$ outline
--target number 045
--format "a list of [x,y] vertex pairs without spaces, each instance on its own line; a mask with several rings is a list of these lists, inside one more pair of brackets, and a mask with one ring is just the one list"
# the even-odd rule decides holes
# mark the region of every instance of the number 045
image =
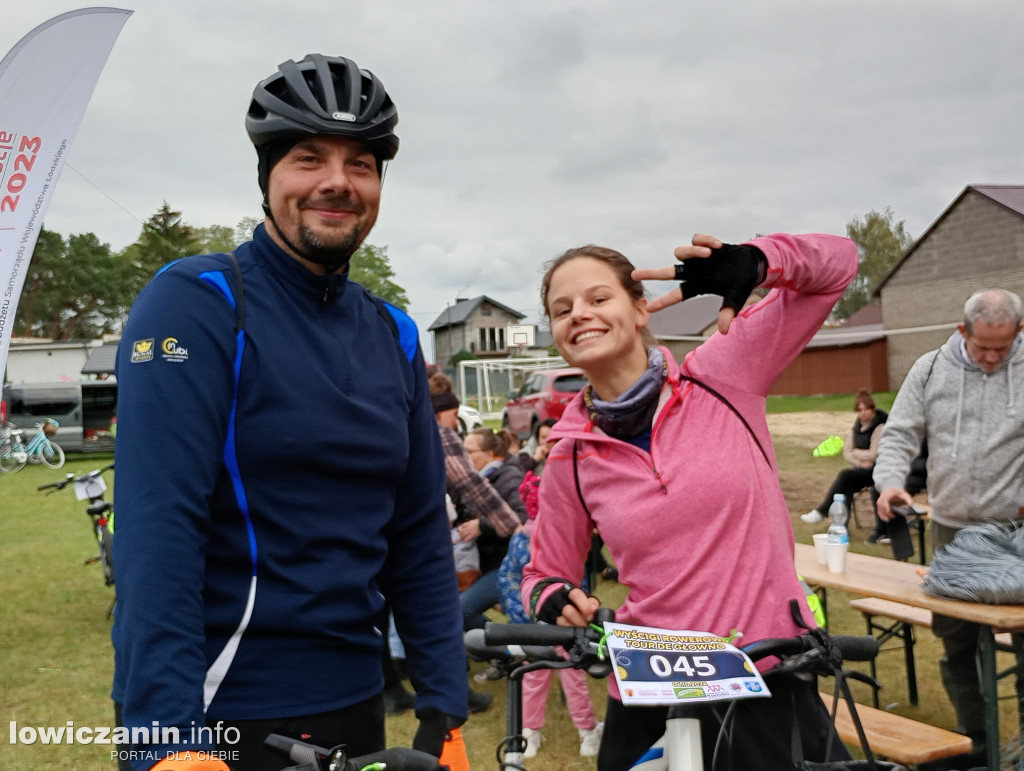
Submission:
[[649,663],[652,670],[657,676],[666,678],[682,672],[687,678],[713,676],[716,672],[716,668],[711,664],[710,657],[703,655],[697,655],[691,656],[681,655],[674,657],[674,662],[665,656],[657,654],[650,657]]

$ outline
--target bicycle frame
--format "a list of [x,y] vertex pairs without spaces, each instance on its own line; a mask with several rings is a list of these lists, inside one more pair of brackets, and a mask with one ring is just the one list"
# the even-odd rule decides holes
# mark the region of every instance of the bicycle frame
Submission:
[[43,431],[40,430],[29,442],[26,449],[30,457],[37,455],[41,455],[44,449],[50,447],[50,442]]
[[[74,485],[79,500],[88,500],[86,513],[90,518],[93,533],[98,549],[98,555],[86,559],[84,564],[100,563],[103,570],[105,585],[114,586],[112,551],[112,537],[113,504],[109,501],[104,500],[103,495],[107,488],[102,478],[102,474],[115,468],[113,463],[102,468],[83,474],[76,475],[69,472],[62,481],[39,486],[38,490],[50,493],[61,490],[70,485]],[[109,619],[113,608],[113,601],[107,615]]]
[[37,424],[37,432],[26,445],[23,439],[24,433],[22,429],[9,429],[0,445],[0,471],[18,471],[27,463],[40,463],[54,469],[62,467],[65,461],[65,455],[63,449],[46,435],[45,427],[51,425],[55,427],[59,425],[55,419],[47,418],[45,423]]
[[633,771],[702,771],[704,757],[701,736],[701,725],[698,719],[681,717],[673,715],[673,708],[670,708],[665,734],[653,745],[649,751],[630,767]]
[[[553,628],[530,624],[514,624],[505,626],[541,630],[542,637],[537,641],[524,640],[522,644],[510,644],[511,649],[489,644],[486,630],[470,630],[465,637],[467,651],[471,657],[480,660],[494,660],[506,673],[508,680],[506,695],[506,737],[497,748],[500,771],[524,771],[526,740],[522,732],[522,677],[528,672],[540,669],[586,668],[589,674],[598,678],[606,678],[611,671],[610,664],[593,659],[591,648],[594,632],[587,628],[574,629],[557,626],[562,638],[556,643],[569,649],[565,655],[542,638],[544,630]],[[601,622],[614,619],[613,610],[601,609],[598,616]],[[498,625],[488,623],[488,631]],[[567,628],[570,638],[565,638]]]

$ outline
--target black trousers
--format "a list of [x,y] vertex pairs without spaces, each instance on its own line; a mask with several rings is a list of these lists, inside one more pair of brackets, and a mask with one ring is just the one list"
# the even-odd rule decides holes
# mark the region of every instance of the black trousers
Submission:
[[[814,678],[803,679],[792,675],[765,676],[772,697],[737,700],[734,714],[729,718],[716,761],[715,748],[729,704],[693,704],[688,711],[701,720],[701,737],[705,771],[749,771],[753,769],[784,769],[793,767],[792,736],[793,721],[799,721],[803,759],[816,761],[849,759],[850,755],[836,734],[828,713],[818,694]],[[597,762],[597,771],[625,771],[664,734],[668,707],[624,707],[620,701],[609,697],[603,738]],[[825,751],[831,734],[832,740],[828,758]]]
[[[236,735],[241,738],[236,742],[221,741],[217,748],[226,763],[235,771],[278,771],[296,763],[266,747],[263,742],[270,733],[284,733],[296,736],[307,734],[323,746],[330,747],[343,743],[347,745],[350,758],[385,749],[385,713],[382,696],[379,694],[363,702],[330,712],[301,716],[260,720],[226,721],[208,720],[211,729],[220,728],[218,736],[234,739]],[[132,771],[127,759],[119,759],[118,771]],[[118,726],[122,725],[120,704],[115,704],[115,717]]]
[[816,508],[822,515],[827,516],[829,508],[836,494],[842,494],[846,496],[848,508],[854,494],[867,487],[871,487],[872,502],[877,501],[878,493],[874,488],[872,480],[873,468],[869,469],[857,467],[849,467],[841,470],[837,475],[826,495],[824,501]]

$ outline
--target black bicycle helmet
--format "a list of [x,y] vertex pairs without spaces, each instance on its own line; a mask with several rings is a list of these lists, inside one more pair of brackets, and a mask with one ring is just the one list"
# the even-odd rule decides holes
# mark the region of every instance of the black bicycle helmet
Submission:
[[302,137],[318,135],[338,136],[366,142],[380,164],[396,155],[399,141],[393,130],[398,121],[397,110],[380,80],[369,71],[360,69],[351,59],[311,54],[297,63],[291,59],[280,64],[277,72],[259,83],[254,90],[245,123],[247,131],[259,155],[260,185],[265,194],[270,168]]

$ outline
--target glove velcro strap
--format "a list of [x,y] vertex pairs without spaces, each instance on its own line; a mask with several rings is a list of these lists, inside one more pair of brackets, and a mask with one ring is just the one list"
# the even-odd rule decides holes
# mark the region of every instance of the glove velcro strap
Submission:
[[[548,577],[540,580],[531,592],[529,607],[530,618],[535,621],[542,620],[551,623],[555,622],[563,609],[569,602],[568,595],[571,590],[577,587],[566,579],[558,577]],[[554,585],[560,585],[559,589],[551,594],[545,601],[541,609],[542,614],[538,615],[538,606],[541,596],[548,587]]]

